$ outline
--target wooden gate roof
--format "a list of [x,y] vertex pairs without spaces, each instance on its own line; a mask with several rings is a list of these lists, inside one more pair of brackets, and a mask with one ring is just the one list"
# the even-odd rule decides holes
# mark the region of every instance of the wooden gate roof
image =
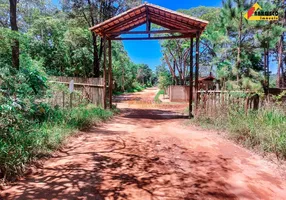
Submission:
[[150,33],[150,23],[154,23],[167,29],[169,29],[170,33],[180,33],[183,35],[187,35],[194,34],[199,31],[201,33],[205,28],[208,23],[207,21],[203,20],[170,10],[153,4],[146,3],[139,6],[133,8],[119,15],[109,19],[89,29],[94,32],[98,35],[102,37],[114,38],[135,28],[146,23]]

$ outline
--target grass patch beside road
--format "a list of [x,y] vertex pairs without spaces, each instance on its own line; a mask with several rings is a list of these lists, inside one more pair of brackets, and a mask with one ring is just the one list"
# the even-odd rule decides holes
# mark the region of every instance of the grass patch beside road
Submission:
[[248,147],[257,148],[263,152],[275,153],[278,158],[286,158],[286,112],[284,106],[268,106],[255,111],[251,111],[246,114],[243,108],[233,108],[221,109],[216,115],[212,116],[199,115],[199,116],[193,120],[198,124],[209,128],[213,128],[226,131],[231,139],[243,144]]
[[9,135],[0,138],[0,176],[5,182],[5,179],[10,179],[22,174],[25,170],[26,165],[37,158],[50,153],[59,147],[65,140],[68,137],[75,133],[79,130],[87,128],[100,121],[107,120],[114,114],[110,111],[95,107],[92,104],[87,106],[70,109],[56,109],[50,112],[46,120],[41,123],[35,123],[25,129],[11,130]]

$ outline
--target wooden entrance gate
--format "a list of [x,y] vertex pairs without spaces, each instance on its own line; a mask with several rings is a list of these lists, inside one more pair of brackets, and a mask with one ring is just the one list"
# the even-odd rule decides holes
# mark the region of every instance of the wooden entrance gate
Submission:
[[[111,48],[112,50],[111,41],[114,40],[152,40],[171,39],[190,38],[190,43],[189,53],[190,55],[190,83],[193,83],[194,61],[193,62],[194,57],[193,53],[194,47],[194,37],[195,39],[195,82],[194,86],[196,95],[198,91],[199,61],[199,44],[200,36],[206,27],[208,22],[197,18],[191,17],[187,15],[160,7],[156,5],[146,3],[131,9],[119,15],[109,19],[95,26],[90,28],[91,31],[100,36],[103,40],[104,46],[103,74],[104,84],[103,82],[104,90],[104,108],[106,108],[107,101],[106,95],[107,81],[108,79],[108,86],[112,86],[112,61]],[[189,103],[189,116],[192,117],[193,113],[192,101],[193,97],[193,87],[189,87],[190,89],[189,96],[190,94]],[[143,24],[146,24],[146,31],[129,31]],[[151,22],[165,28],[162,30],[151,30]],[[119,37],[124,34],[131,35],[146,34],[146,37]],[[112,87],[109,87],[109,107],[112,108]],[[107,64],[106,53],[108,43],[108,74],[106,68]],[[198,98],[195,96],[195,105],[198,106]]]

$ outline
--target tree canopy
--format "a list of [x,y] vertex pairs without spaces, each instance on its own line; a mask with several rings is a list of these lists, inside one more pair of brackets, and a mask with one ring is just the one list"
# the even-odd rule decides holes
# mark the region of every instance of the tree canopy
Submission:
[[[260,1],[258,2],[265,10],[278,11],[280,20],[276,21],[249,21],[243,16],[255,2],[248,0],[224,0],[222,3],[222,8],[200,6],[186,10],[182,9],[177,11],[209,21],[207,28],[203,33],[200,40],[200,61],[201,65],[200,70],[200,76],[205,76],[211,72],[217,76],[221,81],[221,85],[226,89],[248,89],[258,91],[268,87],[268,73],[270,58],[273,64],[277,62],[277,71],[269,72],[276,74],[277,82],[275,86],[272,81],[270,87],[280,87],[285,81],[286,60],[285,57],[285,5],[280,1]],[[189,68],[188,53],[190,46],[190,40],[181,39],[176,41],[165,41],[161,43],[163,54],[162,60],[169,69],[174,79],[179,79],[176,84],[186,84],[186,78],[189,73]]]

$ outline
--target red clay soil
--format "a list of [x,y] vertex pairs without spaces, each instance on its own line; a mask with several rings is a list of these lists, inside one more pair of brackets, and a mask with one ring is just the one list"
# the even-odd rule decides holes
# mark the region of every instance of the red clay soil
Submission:
[[122,110],[121,114],[109,122],[94,127],[86,132],[82,132],[76,137],[71,138],[67,146],[44,162],[43,165],[11,186],[7,186],[1,193],[3,199],[84,199],[107,200],[115,199],[146,200],[153,199],[168,200],[219,199],[286,199],[286,188],[285,177],[280,176],[274,166],[251,152],[223,138],[215,132],[202,130],[198,128],[185,125],[188,120],[183,118],[177,111],[185,109],[186,104],[173,104],[167,111],[168,105],[154,106],[152,101],[157,91],[156,89],[148,89],[142,92],[117,98],[118,105]]

